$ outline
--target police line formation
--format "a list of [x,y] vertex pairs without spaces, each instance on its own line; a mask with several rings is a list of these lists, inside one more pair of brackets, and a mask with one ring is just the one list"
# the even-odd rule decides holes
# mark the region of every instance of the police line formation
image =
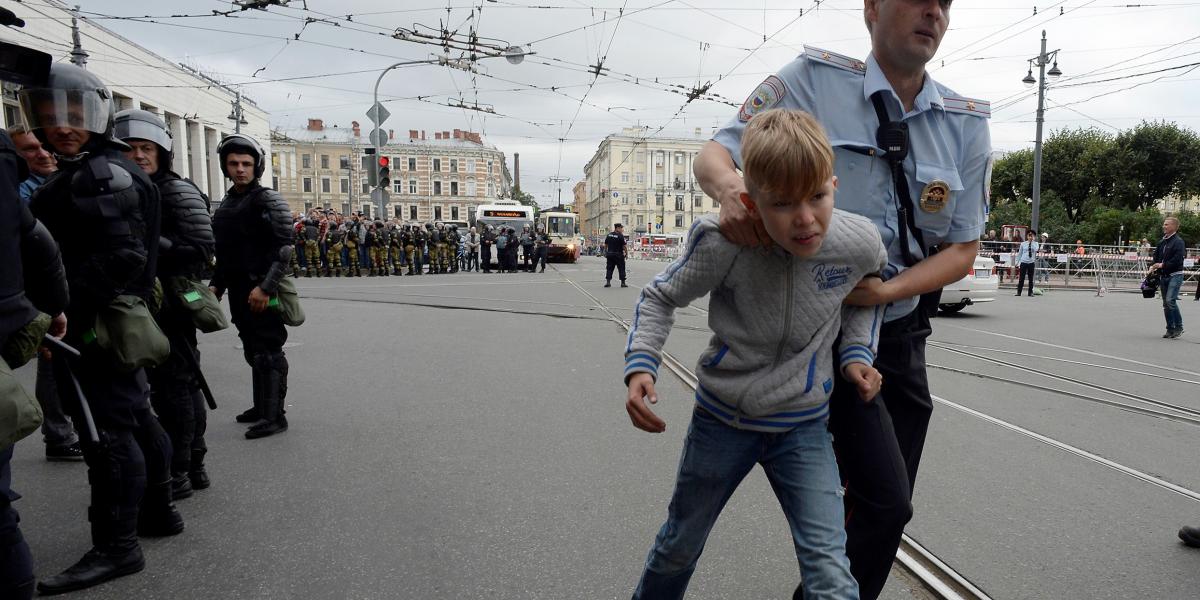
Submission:
[[[971,269],[983,232],[991,145],[986,102],[959,96],[924,71],[948,27],[951,1],[864,1],[872,52],[864,62],[812,47],[764,81],[698,155],[694,171],[703,190],[720,203],[723,219],[698,218],[681,258],[643,289],[625,350],[626,409],[634,427],[660,433],[666,425],[649,409],[674,309],[708,292],[715,336],[697,368],[699,384],[669,513],[647,556],[634,598],[683,598],[713,524],[743,477],[761,463],[788,518],[802,578],[794,598],[877,599],[887,580],[906,524],[932,406],[923,354],[940,288]],[[1,252],[22,258],[0,266],[4,296],[0,398],[24,400],[0,434],[0,595],[29,598],[35,586],[30,556],[16,523],[9,465],[13,443],[38,427],[40,406],[13,378],[11,370],[33,359],[44,339],[50,351],[45,378],[80,433],[79,448],[89,468],[92,546],[76,564],[36,585],[43,595],[80,589],[145,568],[137,536],[177,535],[184,527],[173,500],[211,485],[204,466],[205,401],[210,403],[194,336],[226,326],[219,302],[225,294],[252,373],[254,406],[237,416],[252,440],[286,431],[287,327],[304,321],[289,272],[313,276],[442,272],[476,268],[457,261],[463,234],[445,226],[370,222],[328,214],[292,215],[278,193],[259,184],[266,158],[258,142],[242,134],[226,136],[217,149],[223,172],[233,185],[209,220],[207,200],[192,184],[169,171],[171,138],[158,117],[137,110],[113,114],[113,100],[103,83],[81,68],[55,63],[45,84],[25,87],[17,94],[31,135],[58,159],[58,169],[34,189],[27,209],[14,198],[22,162],[6,136],[0,136]],[[467,232],[469,249],[489,239],[510,259],[534,232]],[[623,268],[623,237],[616,231],[608,268]],[[1183,528],[1183,542],[1200,546],[1200,530]],[[770,250],[741,252],[768,243]]]
[[513,228],[485,226],[481,234],[474,226],[461,233],[456,224],[435,223],[403,223],[397,220],[369,222],[362,213],[353,213],[348,219],[333,210],[313,209],[307,216],[293,215],[296,249],[291,262],[291,272],[298,277],[343,277],[441,274],[476,271],[485,273],[545,270],[551,238],[539,224],[535,232],[526,224],[519,233]]

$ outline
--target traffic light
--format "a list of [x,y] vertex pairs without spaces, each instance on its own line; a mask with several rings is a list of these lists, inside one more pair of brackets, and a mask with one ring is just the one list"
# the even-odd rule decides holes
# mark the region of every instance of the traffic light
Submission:
[[387,189],[390,185],[390,167],[389,169],[390,159],[386,156],[378,156],[378,168],[377,179],[379,187]]

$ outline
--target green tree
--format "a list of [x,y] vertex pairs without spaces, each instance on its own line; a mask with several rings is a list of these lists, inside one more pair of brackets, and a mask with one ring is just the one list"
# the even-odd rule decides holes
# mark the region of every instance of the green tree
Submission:
[[1200,167],[1200,140],[1194,132],[1166,122],[1143,122],[1132,130],[1126,131],[1118,135],[1106,162],[1114,176],[1111,192],[1116,204],[1135,210],[1151,207],[1159,200],[1175,194],[1190,195],[1196,193],[1200,180],[1195,174]]
[[1077,223],[1086,216],[1085,211],[1089,200],[1098,196],[1106,184],[1106,164],[1113,142],[1112,137],[1097,129],[1060,130],[1051,134],[1050,138],[1043,146],[1042,175],[1042,206],[1048,205],[1045,196],[1052,191],[1056,202],[1060,203],[1067,219],[1072,223]]

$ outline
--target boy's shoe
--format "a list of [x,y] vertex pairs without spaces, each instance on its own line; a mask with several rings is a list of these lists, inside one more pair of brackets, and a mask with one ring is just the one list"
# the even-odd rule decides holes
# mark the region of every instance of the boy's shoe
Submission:
[[1176,339],[1180,337],[1183,332],[1183,329],[1178,329],[1171,333],[1171,334],[1168,339]]
[[59,446],[55,447],[47,446],[45,452],[46,459],[53,462],[66,461],[81,461],[85,459],[78,442],[65,446]]
[[1163,339],[1167,339],[1171,338],[1173,334],[1173,330],[1169,329],[1167,329],[1165,333],[1162,336]]
[[1200,528],[1185,526],[1178,531],[1178,536],[1186,545],[1191,547],[1200,548]]

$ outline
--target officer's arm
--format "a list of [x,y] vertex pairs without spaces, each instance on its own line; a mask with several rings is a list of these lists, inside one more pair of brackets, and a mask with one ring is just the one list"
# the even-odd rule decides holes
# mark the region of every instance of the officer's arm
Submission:
[[847,298],[846,303],[861,306],[870,306],[894,302],[937,290],[964,277],[971,269],[978,251],[979,241],[941,244],[939,252],[925,259],[886,282],[874,277],[869,277],[862,280]]
[[770,245],[770,239],[762,225],[761,221],[750,214],[741,202],[740,195],[747,191],[743,178],[737,173],[733,158],[729,151],[718,142],[709,141],[703,147],[694,162],[694,173],[701,188],[708,196],[716,200],[720,206],[720,227],[723,235],[734,243],[747,246]]
[[20,215],[21,255],[26,296],[39,311],[52,315],[57,315],[65,310],[69,302],[68,286],[59,248],[52,236],[42,223],[34,218],[27,207],[22,206]]
[[290,232],[291,228],[289,207],[277,191],[268,189],[262,195],[265,205],[265,216],[270,224],[273,241],[272,246],[276,248],[271,265],[258,287],[265,293],[269,295],[274,295],[280,281],[288,268],[293,250],[293,245]]
[[163,254],[171,253],[172,257],[181,262],[197,262],[209,265],[214,252],[215,244],[211,220],[204,197],[194,186],[182,180],[176,180],[173,186],[163,191],[163,203],[170,210],[179,238],[171,248],[162,250]]

